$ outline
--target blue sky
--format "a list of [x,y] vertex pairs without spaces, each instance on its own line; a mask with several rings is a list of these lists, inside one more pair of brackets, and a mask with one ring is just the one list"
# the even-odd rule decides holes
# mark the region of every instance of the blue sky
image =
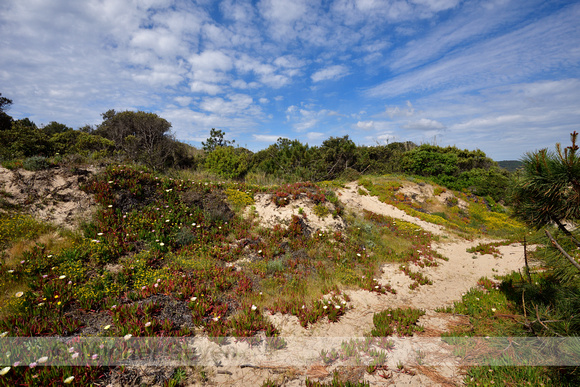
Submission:
[[519,159],[525,152],[569,142],[569,133],[580,128],[580,1],[497,0],[479,1],[443,0],[263,0],[259,1],[85,0],[3,0],[0,4],[0,93],[15,102],[7,113],[16,118],[30,117],[37,125],[58,121],[74,128],[102,122],[100,114],[110,109],[151,111],[170,121],[176,138],[197,146],[208,137],[211,128],[221,129],[238,144],[257,152],[283,136],[316,146],[331,136],[349,135],[359,146],[409,140],[418,143],[434,143],[482,150],[495,160]]

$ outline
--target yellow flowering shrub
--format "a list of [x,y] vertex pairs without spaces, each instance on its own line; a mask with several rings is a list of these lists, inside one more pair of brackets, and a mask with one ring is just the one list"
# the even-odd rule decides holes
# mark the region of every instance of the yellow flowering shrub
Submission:
[[243,207],[254,204],[255,202],[253,198],[249,193],[237,189],[227,188],[225,192],[229,201],[236,207]]

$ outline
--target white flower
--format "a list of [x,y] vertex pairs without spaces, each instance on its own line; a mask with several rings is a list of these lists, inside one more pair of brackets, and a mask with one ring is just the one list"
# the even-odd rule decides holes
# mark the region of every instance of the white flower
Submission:
[[336,310],[337,309],[340,309],[341,308],[340,305],[335,305]]
[[324,305],[323,308],[324,309],[326,310],[328,307],[327,305]]
[[42,302],[37,305],[40,307],[44,305],[45,304]]
[[253,305],[251,307],[252,312],[253,310],[254,312],[257,308],[257,306]]
[[491,308],[492,312],[496,312],[496,308],[492,308],[492,310]]
[[17,294],[16,292],[15,297],[19,298],[23,296],[24,293],[21,291],[17,292]]
[[151,325],[152,323],[151,322],[147,322],[143,325],[146,327],[152,326]]
[[65,279],[66,277],[66,275],[63,275],[59,276],[59,279]]
[[70,384],[74,379],[74,376],[71,376],[65,379],[64,380],[63,382],[66,384]]
[[114,305],[110,308],[112,309],[116,309],[117,305]]
[[162,242],[159,243],[160,246],[164,246],[164,243]]
[[74,353],[70,356],[74,359],[76,359],[79,355],[79,353],[77,352]]
[[12,368],[10,367],[4,367],[4,369],[3,367],[1,371],[0,369],[0,375],[4,375],[9,372],[9,370]]
[[197,300],[197,297],[191,297],[190,299],[192,302]]
[[8,332],[6,331],[0,334],[0,338],[6,337],[8,334]]
[[112,208],[114,206],[112,205],[108,205],[108,208]]
[[132,336],[132,334],[128,334],[124,336],[124,340],[126,341],[130,339]]
[[110,329],[111,327],[111,325],[107,325],[103,328],[106,330]]
[[102,236],[104,234],[101,232],[96,234],[99,236]]
[[71,353],[75,352],[75,351],[74,347],[70,347],[69,349],[68,347],[68,352]]
[[48,359],[49,358],[45,356],[40,358],[36,361],[39,363],[45,363]]
[[8,274],[9,272],[10,274],[14,272],[14,270],[8,270]]

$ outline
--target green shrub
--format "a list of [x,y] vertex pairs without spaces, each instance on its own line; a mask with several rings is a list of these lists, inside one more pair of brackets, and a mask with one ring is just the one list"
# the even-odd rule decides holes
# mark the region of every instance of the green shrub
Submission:
[[40,156],[31,156],[33,157],[26,158],[23,162],[23,168],[30,171],[37,171],[47,169],[51,166],[50,165],[47,160],[46,157]]
[[323,218],[327,216],[330,212],[327,206],[322,203],[315,206],[314,206],[313,210],[314,214],[318,216],[319,218]]
[[241,178],[245,176],[249,168],[250,155],[240,148],[238,149],[228,146],[224,147],[216,147],[207,157],[205,163],[206,168],[212,172],[226,178]]

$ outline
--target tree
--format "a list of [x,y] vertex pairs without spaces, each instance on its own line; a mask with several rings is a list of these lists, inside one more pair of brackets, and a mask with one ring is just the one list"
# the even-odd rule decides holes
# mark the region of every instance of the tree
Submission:
[[206,157],[205,166],[210,171],[226,178],[243,178],[248,171],[251,158],[251,152],[244,148],[235,148],[231,146],[218,146]]
[[225,134],[223,131],[212,128],[210,132],[210,137],[206,141],[201,143],[203,148],[206,152],[211,152],[218,147],[225,147],[235,143],[235,139],[230,141],[224,139]]
[[5,97],[2,97],[2,95],[0,92],[0,131],[7,130],[11,129],[12,123],[12,117],[7,114],[6,115],[6,111],[13,102],[13,101]]
[[44,126],[41,128],[43,132],[45,132],[48,136],[52,136],[58,134],[68,131],[72,131],[73,129],[68,127],[64,124],[56,122],[57,121],[53,121],[48,124],[48,125]]
[[[514,215],[530,226],[539,229],[555,224],[565,237],[560,239],[551,235],[546,227],[545,232],[553,246],[568,260],[570,264],[579,271],[573,275],[580,276],[580,266],[574,257],[576,253],[567,252],[579,248],[580,244],[576,236],[577,232],[572,230],[580,220],[580,159],[577,142],[578,133],[574,131],[571,135],[572,145],[562,149],[560,143],[556,144],[556,152],[550,152],[546,149],[526,154],[523,160],[523,169],[512,189],[511,196],[514,211]],[[570,272],[554,261],[561,278],[570,278]]]
[[13,121],[10,129],[1,131],[0,134],[0,152],[1,156],[7,159],[35,156],[46,156],[51,153],[51,149],[48,137],[42,130],[38,129],[34,123],[27,118]]
[[2,97],[2,93],[0,93],[0,112],[5,112],[8,108],[13,102],[13,101],[5,97]]
[[307,144],[303,144],[298,140],[291,140],[287,138],[278,138],[276,143],[263,150],[258,152],[253,155],[252,163],[257,169],[269,174],[274,174],[281,177],[292,180],[306,180],[311,179],[311,172],[312,152]]
[[122,152],[127,158],[136,162],[141,162],[153,168],[163,168],[170,156],[174,145],[173,140],[169,133],[171,126],[169,122],[155,114],[141,111],[133,111],[115,112],[115,110],[110,110],[102,115],[103,121],[93,133],[115,142],[116,151]]
[[324,180],[337,178],[348,168],[353,168],[356,163],[357,149],[356,144],[346,135],[342,137],[331,137],[323,142],[322,145],[314,150],[317,161],[317,179]]

